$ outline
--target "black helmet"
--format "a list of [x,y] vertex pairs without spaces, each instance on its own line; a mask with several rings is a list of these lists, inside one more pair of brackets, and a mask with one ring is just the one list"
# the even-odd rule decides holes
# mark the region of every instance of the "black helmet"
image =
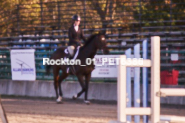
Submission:
[[73,15],[72,19],[75,21],[81,20],[80,16],[78,15]]

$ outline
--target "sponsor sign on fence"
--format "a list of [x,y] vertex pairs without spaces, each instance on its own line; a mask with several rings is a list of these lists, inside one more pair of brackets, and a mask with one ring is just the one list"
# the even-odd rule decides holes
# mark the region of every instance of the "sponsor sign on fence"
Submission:
[[[142,66],[143,62],[142,64],[143,59],[139,59],[138,61],[134,61],[134,58],[133,57],[129,58],[127,58],[128,61],[130,60],[130,62],[124,62],[126,59],[125,60],[123,58],[123,60],[118,57],[121,55],[96,55],[95,58],[94,62],[95,66],[95,68],[92,73],[92,77],[103,78],[117,78],[117,71],[119,64],[141,64]],[[131,68],[131,77],[134,77],[134,68]]]
[[95,58],[95,68],[92,73],[92,77],[98,77],[105,78],[103,77],[110,78],[116,78],[117,76],[117,69],[118,65],[116,65],[116,58],[119,58],[119,55],[96,55]]
[[36,78],[35,60],[35,56],[34,54],[35,50],[33,49],[20,49],[22,50],[18,49],[20,50],[11,50],[11,68],[12,76],[12,80],[35,80]]

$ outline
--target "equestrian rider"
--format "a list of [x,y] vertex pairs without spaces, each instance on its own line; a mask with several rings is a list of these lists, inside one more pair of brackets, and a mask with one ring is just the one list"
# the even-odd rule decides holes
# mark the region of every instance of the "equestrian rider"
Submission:
[[81,40],[83,39],[84,43],[86,40],[84,36],[84,34],[81,28],[79,27],[81,18],[80,17],[79,15],[73,15],[72,20],[73,22],[71,27],[69,28],[68,33],[69,40],[68,47],[67,47],[69,55],[68,58],[71,59],[73,57],[75,49],[79,46],[82,46]]
[[74,55],[74,51],[77,47],[82,45],[81,40],[82,38],[85,43],[86,40],[83,33],[82,29],[79,27],[81,18],[80,17],[79,15],[73,15],[72,19],[73,21],[72,25],[69,29],[68,31],[68,35],[69,39],[68,48],[67,48],[71,57]]

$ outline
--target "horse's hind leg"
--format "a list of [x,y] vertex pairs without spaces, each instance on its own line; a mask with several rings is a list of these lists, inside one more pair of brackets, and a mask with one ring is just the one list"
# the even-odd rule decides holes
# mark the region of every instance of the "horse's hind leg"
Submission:
[[88,73],[85,77],[85,89],[86,87],[85,94],[85,101],[83,101],[87,104],[90,104],[90,101],[88,101],[88,93],[89,83],[91,76],[91,72],[89,75]]
[[85,92],[86,89],[84,84],[83,75],[78,75],[77,78],[78,76],[78,81],[79,81],[82,88],[82,89],[78,94],[73,96],[73,99],[75,99],[81,96],[83,92]]
[[57,102],[61,102],[62,100],[63,93],[62,92],[61,84],[62,82],[69,74],[68,74],[64,72],[63,72],[61,76],[60,76],[58,80],[59,86],[59,96],[57,100]]

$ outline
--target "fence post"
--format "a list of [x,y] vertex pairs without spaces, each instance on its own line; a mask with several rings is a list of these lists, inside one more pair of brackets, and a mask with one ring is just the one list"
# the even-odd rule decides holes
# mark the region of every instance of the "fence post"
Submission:
[[141,21],[142,9],[141,4],[141,0],[139,0],[139,12],[140,10],[139,15],[139,25],[140,23],[139,31],[141,34],[141,28],[142,27],[141,23],[142,25]]
[[40,11],[41,17],[41,25],[43,25],[43,8],[42,3],[43,5],[42,0],[40,0],[40,4],[41,12]]
[[[143,82],[143,107],[148,107],[148,68],[144,67],[141,69],[143,69],[142,74],[143,72],[143,78],[142,76]],[[143,59],[148,59],[148,42],[149,41],[145,40],[143,42]],[[143,116],[143,123],[148,123],[148,116]]]
[[[132,94],[131,91],[132,93],[131,89],[132,91],[131,78],[131,67],[127,67],[126,70],[126,89],[127,93],[126,97],[127,107],[131,107],[132,100],[131,95]],[[126,58],[131,58],[131,48],[129,48],[129,49],[125,51]],[[127,116],[127,121],[130,121],[131,123],[131,116],[129,116],[131,115]]]
[[20,36],[20,17],[19,19],[20,12],[19,14],[20,7],[21,6],[17,5],[17,30]]
[[[61,19],[60,8],[59,1],[57,1],[58,13],[58,28],[60,31],[60,23]],[[60,35],[59,31],[58,34],[59,35]]]
[[86,27],[86,0],[84,0],[84,30]]
[[[135,67],[134,70],[134,107],[140,107],[140,67]],[[134,58],[140,58],[140,44],[138,44],[134,46]],[[134,116],[134,119],[135,123],[140,123],[140,116],[136,116],[138,115]]]

